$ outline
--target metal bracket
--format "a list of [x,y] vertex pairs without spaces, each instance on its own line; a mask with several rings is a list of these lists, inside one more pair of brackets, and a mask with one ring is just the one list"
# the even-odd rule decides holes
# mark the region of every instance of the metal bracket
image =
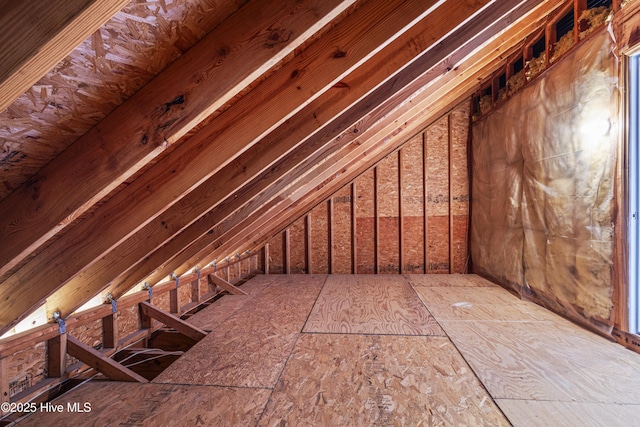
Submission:
[[171,273],[170,277],[175,280],[176,286],[176,288],[178,288],[180,284],[180,280],[178,276],[174,273]]
[[57,324],[58,322],[59,329],[59,333],[61,334],[65,334],[66,332],[66,325],[65,321],[61,316],[61,315],[60,311],[57,311],[53,313],[53,319]]
[[112,313],[116,313],[117,311],[117,302],[111,293],[108,293],[106,297],[106,302],[111,303],[112,309]]
[[201,273],[199,268],[196,265],[195,269],[195,273],[196,271],[198,281],[200,281],[201,277]]
[[148,282],[145,282],[143,286],[143,289],[148,291],[149,296],[149,300],[151,300],[153,296],[153,289],[149,284]]

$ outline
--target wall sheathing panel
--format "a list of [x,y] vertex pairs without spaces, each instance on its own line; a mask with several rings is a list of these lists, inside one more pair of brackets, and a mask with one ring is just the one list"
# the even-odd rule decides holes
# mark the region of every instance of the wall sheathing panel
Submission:
[[399,242],[400,231],[399,230],[399,191],[398,168],[398,154],[394,153],[383,160],[378,166],[378,192],[377,196],[378,200],[379,230],[380,234],[379,241],[379,272],[395,274],[400,273],[399,258],[400,249]]
[[449,116],[445,116],[428,128],[425,133],[427,163],[427,200],[426,207],[428,228],[427,233],[427,257],[430,263],[427,267],[428,273],[449,273],[450,262],[449,257],[449,246],[450,242],[449,235],[449,122]]
[[300,218],[289,227],[290,238],[290,242],[300,242],[300,244],[291,244],[290,247],[291,254],[290,255],[290,270],[292,274],[303,274],[307,272],[305,252],[305,247],[306,231],[304,218]]
[[348,186],[340,190],[332,197],[333,205],[333,251],[334,255],[333,264],[333,274],[350,274],[352,270],[351,259],[352,244],[351,227],[351,188]]
[[402,192],[403,249],[404,249],[403,269],[402,273],[424,273],[424,233],[423,160],[423,150],[422,133],[407,143],[400,152],[402,156],[402,179],[403,183]]
[[[315,274],[329,274],[329,255],[328,203],[324,202],[314,208],[310,213],[311,235],[311,260],[312,268],[310,273]],[[304,242],[298,242],[299,245]]]
[[614,205],[614,187],[617,135],[615,128],[618,101],[617,80],[617,62],[613,53],[614,44],[608,32],[602,31],[574,51],[473,128],[473,209],[471,245],[474,265],[478,271],[488,275],[572,318],[587,320],[593,325],[609,333],[611,323]]
[[284,233],[280,233],[269,240],[269,274],[280,274],[284,273],[284,252],[283,237]]
[[357,196],[355,201],[356,213],[356,249],[357,268],[356,273],[375,273],[375,226],[374,222],[375,212],[374,175],[373,170],[369,170],[357,178],[355,182],[356,192]]
[[[469,103],[465,102],[406,142],[399,150],[392,153],[356,178],[353,182],[336,191],[329,199],[318,205],[308,213],[308,222],[303,216],[289,227],[291,273],[307,273],[306,259],[311,259],[311,274],[329,274],[330,262],[333,274],[412,273],[466,273],[468,262],[469,190],[468,146],[469,134]],[[283,246],[284,232],[269,240],[270,273],[284,273]],[[305,240],[310,235],[310,246]],[[356,221],[352,225],[352,214]],[[376,217],[378,222],[376,237]]]

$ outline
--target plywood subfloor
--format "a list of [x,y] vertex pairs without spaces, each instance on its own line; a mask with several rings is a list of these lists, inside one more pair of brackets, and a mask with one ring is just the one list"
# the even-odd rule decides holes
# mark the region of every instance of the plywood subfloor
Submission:
[[[326,279],[326,275],[291,275],[283,276],[263,289],[256,291],[249,301],[237,309],[233,314],[154,380],[157,383],[194,384],[246,387],[273,387],[291,352],[297,338]],[[215,304],[202,311],[214,311],[218,309]]]
[[[155,384],[122,383],[114,382],[90,382],[72,391],[55,401],[56,405],[63,404],[63,410],[59,413],[38,411],[24,420],[20,425],[47,426],[146,426],[152,427],[161,426],[242,426],[255,425],[272,391],[267,389],[233,388]],[[78,404],[84,409],[85,402],[90,404],[89,412],[82,413],[70,411],[68,405]]]
[[298,425],[302,424],[323,426],[416,425],[442,426],[465,425],[508,426],[508,423],[456,349],[446,337],[333,334],[304,334],[300,339],[292,356],[270,399],[259,425],[270,426]]
[[312,425],[499,425],[532,426],[581,425],[631,426],[640,424],[636,419],[640,409],[640,356],[525,301],[474,275],[405,276],[319,276],[292,275],[288,276],[258,276],[242,286],[250,296],[225,296],[188,321],[213,331],[164,372],[151,384],[89,383],[53,402],[91,402],[92,413],[37,414],[26,418],[23,425]]
[[380,334],[415,335],[443,335],[443,332],[418,298],[415,292],[402,276],[380,275],[331,275],[328,279],[306,324],[304,332]]

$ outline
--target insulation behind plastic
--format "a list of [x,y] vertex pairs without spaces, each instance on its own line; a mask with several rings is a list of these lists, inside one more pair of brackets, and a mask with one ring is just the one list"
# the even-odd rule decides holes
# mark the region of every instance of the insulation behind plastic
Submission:
[[576,49],[482,120],[473,125],[473,200],[471,250],[475,270],[509,286],[526,298],[532,298],[567,316],[587,323],[609,334],[611,325],[612,291],[614,182],[617,136],[615,125],[618,105],[617,60],[614,54],[614,42],[608,32],[601,31]]

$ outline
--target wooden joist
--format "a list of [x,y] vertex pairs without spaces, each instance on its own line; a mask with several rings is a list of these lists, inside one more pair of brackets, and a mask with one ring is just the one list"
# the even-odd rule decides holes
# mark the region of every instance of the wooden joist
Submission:
[[[414,79],[418,68],[414,65],[404,67],[416,57],[441,48],[433,48],[430,43],[441,38],[481,7],[484,2],[469,4],[446,4],[436,9],[358,68],[342,79],[340,86],[324,93],[280,127],[265,137],[249,150],[144,228],[120,247],[90,268],[90,277],[95,277],[107,270],[99,265],[111,265],[111,276],[101,276],[100,281],[104,283],[112,281],[117,290],[112,287],[109,291],[117,295],[145,277],[145,272],[153,271],[162,263],[208,232],[212,224],[218,223],[274,183],[281,182],[292,168],[313,154],[319,159],[327,153],[326,147],[332,145],[334,150],[339,147],[331,141],[376,105],[369,101],[365,107],[356,102],[395,73],[401,73],[390,83],[385,83],[382,89],[377,89],[377,100],[398,92],[406,84]],[[170,236],[164,224],[180,221],[188,224],[207,210],[213,209],[183,230],[166,245],[148,257],[138,265],[122,286],[120,278],[114,280],[113,272],[121,273],[128,258],[130,267],[148,254],[152,240],[150,235],[159,247],[163,236]],[[411,50],[410,46],[422,46],[422,51]],[[225,186],[214,185],[218,182],[226,182]],[[231,194],[229,189],[236,189]]]
[[[322,200],[366,170],[370,164],[379,161],[428,124],[429,118],[434,119],[444,113],[446,108],[461,97],[472,92],[477,77],[481,76],[488,61],[495,61],[495,51],[507,51],[512,44],[516,43],[539,25],[539,21],[545,17],[544,4],[533,4],[533,2],[524,2],[511,13],[512,20],[531,11],[522,22],[522,26],[513,29],[499,38],[489,37],[490,43],[467,59],[468,67],[448,73],[441,85],[428,85],[418,98],[413,98],[411,106],[405,105],[401,107],[398,115],[381,121],[372,117],[363,122],[375,124],[367,135],[360,135],[360,140],[355,149],[346,147],[335,157],[341,160],[327,168],[322,172],[317,169],[310,173],[313,179],[304,180],[304,185],[298,186],[295,193],[287,195],[280,195],[281,207],[271,211],[268,216],[252,215],[253,219],[243,218],[242,225],[232,229],[225,235],[227,239],[221,239],[222,234],[215,231],[206,237],[213,243],[209,247],[205,247],[196,255],[191,257],[184,265],[197,259],[205,263],[209,255],[214,257],[228,250],[242,250],[259,246],[285,227],[292,219],[302,215]],[[500,33],[500,23],[496,21],[493,25],[485,23],[488,32]],[[475,51],[474,45],[478,41],[470,40],[467,53],[462,50],[465,56]],[[381,140],[387,141],[387,145],[377,144]],[[283,212],[287,213],[284,221],[279,221],[283,216]],[[260,233],[256,234],[254,230],[264,230],[264,234]],[[289,175],[294,179],[295,171],[291,171]],[[218,239],[227,243],[221,245],[217,243]],[[490,20],[491,15],[485,17]]]
[[226,281],[220,278],[214,274],[208,274],[208,280],[216,286],[234,295],[248,295],[248,293]]
[[[411,91],[401,91],[398,95],[398,99],[392,99],[383,104],[379,109],[365,118],[356,126],[358,133],[351,132],[351,128],[340,136],[341,143],[346,146],[349,142],[358,141],[358,143],[339,151],[341,146],[334,146],[332,150],[320,150],[297,168],[294,156],[290,156],[284,161],[292,163],[277,168],[287,170],[287,181],[275,189],[271,188],[260,195],[265,203],[270,199],[265,196],[285,198],[277,195],[285,188],[295,183],[302,176],[310,170],[313,165],[321,162],[325,168],[332,163],[319,161],[333,154],[336,161],[332,172],[336,173],[342,170],[349,158],[360,155],[360,164],[370,163],[371,156],[367,153],[370,146],[362,142],[367,140],[366,130],[383,119],[387,120],[389,129],[386,133],[380,132],[378,137],[371,140],[377,142],[387,139],[387,135],[394,135],[399,123],[404,123],[393,116],[388,116],[388,111],[403,105],[398,114],[405,114],[409,118],[414,117],[411,122],[413,127],[409,131],[418,132],[420,126],[426,126],[429,117],[438,112],[437,108],[443,108],[456,100],[466,92],[456,90],[454,85],[447,86],[454,91],[439,91],[440,97],[426,96],[433,93],[435,87],[434,82],[443,75],[447,76],[446,80],[450,81],[453,76],[459,76],[457,82],[464,80],[465,74],[448,70],[449,67],[464,58],[504,29],[506,24],[495,17],[509,14],[511,19],[516,20],[537,6],[536,2],[511,1],[494,5],[483,12],[473,21],[463,26],[451,35],[451,43],[441,43],[426,59],[423,70],[428,70],[424,75],[409,86],[412,91],[419,90],[425,87],[429,88],[421,97],[429,99],[420,104],[425,113],[415,115],[422,110],[403,102],[413,96]],[[184,250],[180,256],[157,271],[154,276],[159,278],[174,270],[179,272],[199,262],[206,262],[208,254],[215,257],[235,248],[231,246],[218,248],[212,243],[220,239],[221,234],[214,230]],[[234,213],[236,225],[245,220],[251,212],[257,212],[262,203],[257,203],[251,207]],[[306,191],[314,191],[318,189],[313,186],[332,174],[325,174],[324,178],[315,180],[313,185],[306,186]],[[396,92],[383,92],[377,99],[382,99]],[[230,237],[242,228],[235,228],[225,236]],[[348,154],[362,144],[362,151],[354,152],[359,154]],[[396,89],[402,79],[398,78],[393,81]],[[290,223],[291,213],[287,212],[286,216]],[[308,174],[315,177],[318,171]],[[459,43],[469,40],[459,48]],[[414,69],[411,73],[417,73],[419,69]],[[183,265],[176,265],[182,259]],[[360,116],[354,116],[354,122]],[[184,243],[175,247],[184,247]],[[272,217],[277,219],[279,214]],[[157,264],[149,267],[156,268]],[[469,34],[476,36],[469,38]],[[305,147],[313,144],[307,143]]]
[[[0,277],[10,271],[29,254],[70,223],[92,205],[110,192],[198,124],[301,45],[319,29],[352,4],[355,0],[306,0],[303,6],[292,0],[275,0],[268,9],[258,2],[242,8],[181,57],[33,177],[0,203],[0,239],[5,243],[0,248]],[[52,7],[68,2],[57,0]],[[25,2],[24,10],[32,10]]]
[[106,376],[114,380],[121,381],[140,382],[145,383],[149,381],[134,372],[89,346],[81,342],[75,338],[69,335],[67,339],[67,350],[69,355],[78,359],[84,363],[100,372]]
[[[0,327],[33,308],[38,294],[45,297],[113,249],[126,238],[187,194],[198,184],[209,178],[246,149],[252,146],[267,132],[278,126],[314,99],[330,89],[352,70],[365,62],[397,37],[408,30],[408,26],[425,14],[433,2],[417,2],[405,0],[372,0],[363,5],[330,30],[324,37],[332,42],[327,44],[322,37],[306,49],[304,54],[289,62],[180,146],[103,205],[91,216],[73,227],[7,279],[0,289],[0,301],[11,301],[12,313],[0,317]],[[82,303],[91,289],[95,290],[95,284],[89,286],[68,286],[62,301]],[[35,292],[21,293],[21,297],[9,295],[14,285],[25,280],[40,284]],[[78,276],[82,283],[94,279],[93,274]],[[174,223],[165,223],[164,227],[172,227]],[[106,280],[98,285],[105,286],[110,280]]]
[[172,328],[186,336],[197,341],[198,341],[205,337],[208,333],[184,321],[178,317],[170,313],[164,311],[146,302],[141,302],[140,305],[141,313],[147,316],[157,320]]
[[[101,198],[158,154],[167,145],[185,134],[210,112],[215,110],[244,88],[244,81],[252,81],[270,68],[281,58],[291,53],[316,31],[351,4],[355,0],[316,0],[303,9],[298,1],[282,0],[289,6],[264,8],[260,3],[250,4],[240,10],[107,118],[50,163],[35,177],[0,203],[0,274],[5,273],[94,202]],[[275,113],[271,120],[283,120],[288,109],[276,107],[287,105],[292,108],[318,90],[315,83],[332,79],[346,67],[353,65],[357,53],[348,59],[332,61],[332,72],[319,79],[315,75],[301,76],[299,84],[309,83],[309,88],[294,95],[288,93],[272,98],[270,92],[242,97],[234,111],[228,110],[209,126],[180,146],[169,159],[165,159],[98,209],[94,215],[81,222],[12,275],[0,287],[0,302],[15,309],[0,314],[0,334],[38,303],[41,298],[9,296],[18,283],[30,282],[47,295],[161,212],[239,152],[258,135],[274,124],[259,113],[250,121],[240,119],[254,107]],[[313,56],[308,64],[296,62],[271,79],[270,90],[278,90],[298,66],[313,69],[322,58]],[[274,44],[272,29],[279,26],[286,40]],[[230,50],[217,58],[221,41],[228,43],[222,46],[248,46]],[[33,274],[37,271],[43,273],[49,286],[44,286]],[[317,54],[326,55],[334,46],[324,46]],[[261,27],[246,29],[246,22],[254,22]],[[258,38],[247,42],[248,34],[258,34]]]
[[0,111],[4,110],[17,98],[34,84],[61,60],[127,4],[130,0],[55,0],[32,2],[11,0],[2,2],[0,17],[0,46],[4,47],[0,51]]

